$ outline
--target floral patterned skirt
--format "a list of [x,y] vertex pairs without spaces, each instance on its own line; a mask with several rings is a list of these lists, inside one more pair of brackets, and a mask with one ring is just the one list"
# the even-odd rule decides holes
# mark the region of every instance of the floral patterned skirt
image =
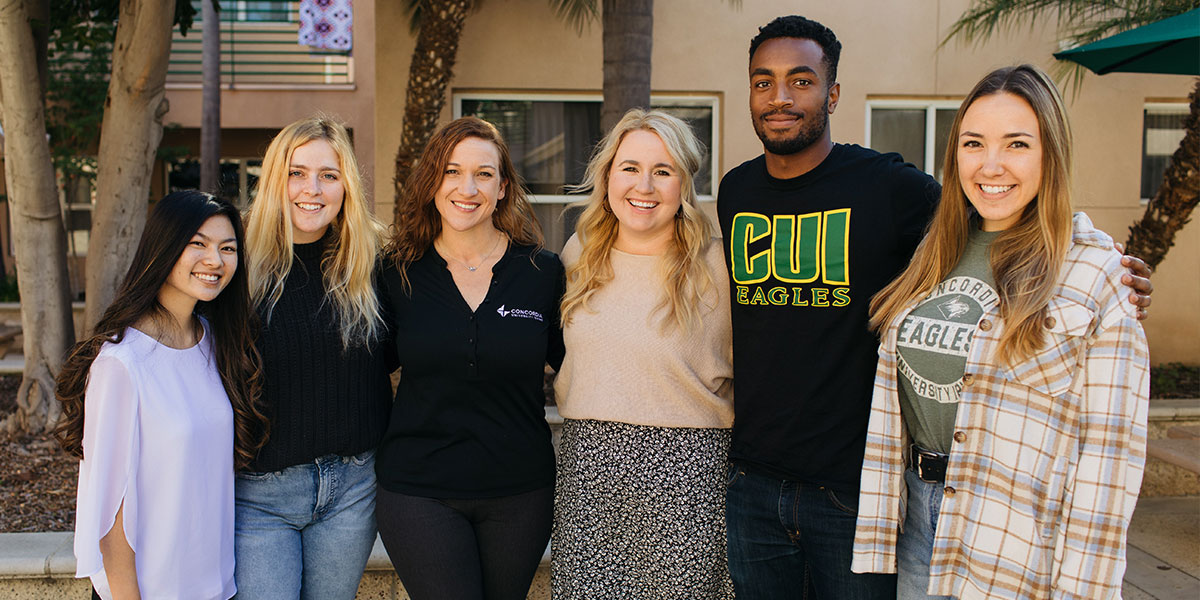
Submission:
[[554,599],[593,599],[640,598],[697,600],[734,598],[727,562],[724,504],[730,435],[729,429],[652,427],[605,421],[566,419],[564,424],[558,464],[552,544],[552,587]]

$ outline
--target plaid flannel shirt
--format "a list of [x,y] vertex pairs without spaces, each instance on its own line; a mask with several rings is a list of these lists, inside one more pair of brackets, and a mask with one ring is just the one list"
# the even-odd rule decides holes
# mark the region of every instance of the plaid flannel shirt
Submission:
[[[992,359],[1004,326],[995,307],[982,317],[969,352],[931,561],[929,594],[966,598],[1119,598],[1125,567],[1126,533],[1144,473],[1149,384],[1147,343],[1120,279],[1126,271],[1108,235],[1094,228],[1085,214],[1075,214],[1073,241],[1045,319],[1046,345],[1037,354],[1011,367],[998,365]],[[852,568],[856,572],[896,572],[896,538],[904,520],[906,491],[903,480],[909,442],[898,405],[896,335],[907,310],[889,325],[880,348],[864,462]]]

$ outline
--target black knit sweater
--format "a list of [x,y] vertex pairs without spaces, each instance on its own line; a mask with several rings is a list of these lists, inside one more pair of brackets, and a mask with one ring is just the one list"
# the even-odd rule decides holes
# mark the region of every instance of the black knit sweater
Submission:
[[323,240],[315,243],[294,245],[294,261],[281,298],[276,304],[269,319],[260,306],[263,329],[256,343],[263,360],[263,402],[271,425],[270,438],[248,470],[256,472],[276,471],[330,454],[345,456],[357,454],[377,446],[386,430],[392,400],[388,364],[386,339],[344,350],[334,308],[326,299],[320,263],[327,242]]

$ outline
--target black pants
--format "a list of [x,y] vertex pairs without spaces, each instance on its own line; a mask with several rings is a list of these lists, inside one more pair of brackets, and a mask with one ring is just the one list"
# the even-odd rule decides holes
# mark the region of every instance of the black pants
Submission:
[[404,495],[378,488],[376,499],[377,526],[395,570],[412,600],[524,600],[550,536],[553,501],[553,486],[544,488],[513,496],[477,499],[439,499]]

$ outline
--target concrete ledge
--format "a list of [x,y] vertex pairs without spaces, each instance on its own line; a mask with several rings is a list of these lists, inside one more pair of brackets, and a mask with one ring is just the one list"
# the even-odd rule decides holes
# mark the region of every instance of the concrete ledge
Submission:
[[1148,441],[1147,448],[1147,455],[1196,473],[1200,473],[1200,439],[1153,439]]
[[47,533],[8,533],[0,534],[0,578],[74,577],[75,559],[73,553],[73,534],[69,532],[51,532]]
[[1152,421],[1190,420],[1200,419],[1200,397],[1190,399],[1151,399],[1150,403],[1148,418]]
[[[73,553],[73,532],[43,532],[39,533],[0,533],[0,597],[48,599],[79,596],[76,591],[87,587],[87,582],[74,579],[76,563]],[[380,598],[401,600],[409,598],[394,573],[381,539],[377,536],[359,587],[358,598]],[[550,549],[547,545],[528,595],[529,600],[549,599],[549,571]]]

